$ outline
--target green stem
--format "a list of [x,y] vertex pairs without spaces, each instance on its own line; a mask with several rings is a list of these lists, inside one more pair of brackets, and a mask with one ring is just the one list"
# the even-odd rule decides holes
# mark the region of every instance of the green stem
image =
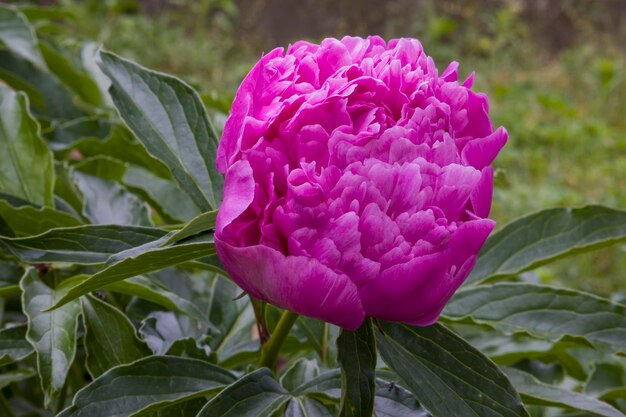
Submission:
[[299,316],[298,314],[285,310],[278,322],[270,339],[262,346],[261,353],[261,357],[258,364],[259,367],[267,367],[274,370],[279,351],[289,333],[291,328]]
[[17,417],[11,408],[10,404],[2,392],[0,390],[0,411],[3,411],[0,414],[4,415],[8,417]]

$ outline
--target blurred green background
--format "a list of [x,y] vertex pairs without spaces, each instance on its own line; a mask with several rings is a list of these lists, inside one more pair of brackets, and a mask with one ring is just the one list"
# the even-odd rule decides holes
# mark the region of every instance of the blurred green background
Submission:
[[[63,25],[47,24],[37,30],[71,48],[72,44],[89,38],[146,66],[177,75],[201,91],[218,127],[222,124],[238,84],[262,53],[300,39],[318,40],[327,36],[378,34],[388,39],[395,37],[418,37],[442,70],[452,60],[460,61],[462,77],[476,71],[476,89],[489,94],[493,124],[507,127],[511,139],[497,160],[496,187],[493,216],[500,226],[515,217],[543,208],[598,203],[626,209],[626,0],[467,0],[463,1],[429,0],[297,0],[57,0],[33,2],[13,1],[8,3],[55,6],[67,17]],[[622,288],[626,274],[626,246],[600,251],[538,270],[532,278],[610,295]]]

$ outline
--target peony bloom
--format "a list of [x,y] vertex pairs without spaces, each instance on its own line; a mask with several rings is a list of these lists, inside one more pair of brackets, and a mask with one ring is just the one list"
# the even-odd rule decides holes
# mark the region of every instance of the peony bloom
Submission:
[[436,321],[445,304],[472,270],[478,252],[495,224],[487,218],[491,206],[493,171],[490,165],[508,138],[504,128],[494,130],[488,116],[487,96],[471,91],[473,76],[461,84],[457,80],[457,63],[452,63],[441,75],[416,39],[396,39],[387,43],[378,37],[344,39],[326,39],[319,45],[298,41],[284,52],[281,47],[262,57],[240,85],[219,146],[217,167],[225,176],[224,200],[218,215],[215,242],[219,258],[236,283],[253,296],[283,308],[355,330],[367,316],[426,326]]

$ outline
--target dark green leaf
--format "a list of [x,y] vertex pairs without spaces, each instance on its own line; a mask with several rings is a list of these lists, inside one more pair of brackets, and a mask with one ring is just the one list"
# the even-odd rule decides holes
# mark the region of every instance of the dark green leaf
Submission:
[[496,416],[528,416],[518,394],[496,365],[462,339],[444,327],[436,324],[428,327],[414,327],[398,323],[380,322],[385,335],[377,334],[378,347],[383,359],[403,380],[425,409],[435,417]]
[[608,404],[589,396],[553,386],[541,382],[530,374],[513,368],[508,368],[505,371],[512,384],[517,388],[526,404],[531,405],[538,405],[546,407],[556,407],[588,412],[598,416],[609,417],[624,417],[624,414]]
[[36,375],[35,369],[29,368],[21,368],[16,370],[6,371],[0,374],[0,389],[4,388],[12,383],[21,381],[32,377]]
[[333,413],[323,404],[317,400],[305,397],[300,397],[290,400],[286,408],[284,416],[287,417],[333,417]]
[[158,246],[167,239],[167,235],[161,239],[116,255],[110,259],[105,268],[70,289],[67,294],[49,309],[58,308],[66,303],[87,293],[124,279],[159,270],[201,257],[215,253],[212,234],[205,234],[186,241],[182,243],[163,247]]
[[589,206],[575,209],[567,208],[558,208],[541,211],[518,219],[508,224],[489,238],[482,249],[475,267],[466,282],[470,283],[492,278],[514,275],[564,257],[610,245],[626,240],[626,211],[612,209],[601,206]]
[[196,206],[184,192],[172,181],[160,178],[143,168],[134,166],[130,166],[127,170],[123,178],[123,182],[126,186],[140,195],[154,207],[158,210],[159,214],[167,219],[171,219],[175,222],[184,222],[200,214],[200,210]]
[[[204,354],[200,356],[208,357],[210,353],[210,348],[206,343],[206,329],[203,329],[197,322],[186,316],[179,316],[172,312],[167,312],[157,311],[151,313],[142,323],[139,332],[154,354],[161,355],[168,354],[171,350],[172,346],[178,341],[188,339],[192,339],[198,350],[202,350]],[[183,345],[179,345],[176,351],[186,348],[186,341]]]
[[7,50],[0,50],[0,78],[13,88],[24,92],[28,97],[34,113],[38,116],[56,119],[73,119],[85,116],[85,112],[76,106],[72,95],[52,73],[36,66],[31,62]]
[[129,364],[116,367],[103,374],[75,395],[73,404],[62,412],[58,417],[124,417],[144,415],[172,405],[211,394],[236,380],[230,372],[209,363],[193,359],[168,356],[151,356]]
[[44,401],[46,405],[59,394],[65,382],[66,376],[73,361],[76,350],[76,335],[78,319],[80,312],[80,303],[76,301],[65,304],[62,308],[49,312],[41,312],[44,308],[58,301],[64,292],[52,289],[42,282],[34,269],[28,269],[19,283],[23,291],[22,300],[24,313],[28,319],[27,339],[35,349],[37,356],[37,367],[45,397]]
[[12,51],[42,68],[46,68],[43,58],[37,46],[37,39],[34,31],[22,13],[17,9],[12,8],[5,5],[0,5],[0,40]]
[[376,382],[376,394],[374,412],[376,417],[428,417],[428,413],[422,409],[411,392],[401,386],[393,381],[387,381],[377,377]]
[[[36,205],[53,207],[54,172],[53,157],[45,142],[40,136],[40,129],[38,124],[29,112],[26,96],[22,93],[15,92],[0,84],[0,191],[9,194],[20,197]],[[6,9],[0,8],[0,23],[2,12]]]
[[59,79],[62,82],[85,102],[95,106],[100,106],[103,102],[98,86],[87,73],[62,52],[47,42],[40,42],[39,47],[42,54],[48,67]]
[[52,229],[56,228],[80,226],[83,223],[78,219],[70,214],[47,207],[39,208],[27,205],[16,207],[4,200],[0,200],[0,216],[16,236],[29,236],[38,235]]
[[[374,404],[374,417],[428,417],[427,413],[422,409],[411,393],[397,382],[385,380],[377,376],[375,389],[376,393]],[[315,398],[321,400],[324,404],[324,410],[319,409],[323,406],[318,402],[312,409],[313,416],[336,415],[329,412],[327,408],[328,404],[339,400],[341,396],[341,375],[338,369],[333,369],[307,381],[292,391],[292,395],[297,395],[296,399],[300,401]],[[288,409],[294,417],[302,415],[295,410],[294,400],[291,400]],[[390,374],[390,372],[380,371],[376,374]]]
[[168,406],[151,413],[142,413],[142,417],[195,417],[207,401],[203,397],[194,399]]
[[375,336],[371,319],[367,319],[359,329],[354,332],[343,329],[337,341],[338,353],[338,359],[342,372],[342,393],[340,417],[367,417],[372,416],[375,396],[375,371],[377,359]]
[[14,262],[0,259],[0,282],[2,285],[9,284],[18,284],[20,279],[23,274],[23,270],[20,265]]
[[116,182],[104,179],[80,172],[76,171],[74,175],[77,187],[83,195],[85,205],[82,214],[94,223],[100,224],[147,225],[151,224],[149,217],[148,208],[140,199],[133,194],[129,192]]
[[[248,297],[236,299],[241,292],[237,285],[223,277],[217,276],[213,282],[209,304],[209,320],[218,326],[221,333],[210,342],[218,356],[220,363],[239,362],[241,354],[245,356],[249,353],[257,354],[260,346],[258,340],[252,341],[250,336],[255,320],[253,309]],[[247,355],[247,360],[251,355]]]
[[87,158],[79,162],[73,166],[74,170],[96,177],[103,179],[121,183],[127,169],[127,165],[123,162],[117,159],[106,156],[96,156]]
[[192,219],[179,230],[172,234],[163,245],[171,244],[191,237],[215,228],[215,223],[217,214],[217,210],[204,213]]
[[113,123],[112,121],[101,117],[90,116],[55,124],[52,129],[45,135],[48,140],[51,147],[56,150],[61,150],[70,147],[81,139],[92,138],[103,141],[111,134]]
[[[535,359],[547,363],[557,361],[572,377],[582,380],[587,379],[587,372],[584,366],[570,353],[569,348],[581,347],[582,340],[578,338],[563,337],[556,342],[536,339],[524,334],[509,336],[504,336],[499,332],[486,330],[481,326],[479,331],[483,337],[467,339],[470,343],[499,365],[512,365],[526,359]],[[590,345],[582,342],[584,346]]]
[[129,363],[147,356],[151,353],[147,346],[137,337],[135,328],[126,316],[114,307],[92,296],[82,297],[82,302],[86,332],[84,343],[87,356],[86,362],[88,370],[93,377],[98,377],[112,367]]
[[26,339],[27,325],[18,325],[20,326],[8,327],[0,330],[0,366],[6,365],[6,364],[20,361],[33,353],[33,347]]
[[173,311],[185,314],[194,319],[201,322],[206,321],[206,317],[201,313],[197,306],[188,300],[160,285],[149,278],[142,276],[137,276],[122,281],[118,281],[104,287],[103,289],[111,291],[138,297],[152,302]]
[[302,317],[297,321],[296,330],[301,332],[306,338],[309,344],[318,354],[321,360],[326,364],[332,366],[336,363],[337,355],[336,344],[336,340],[339,334],[339,328],[323,321]]
[[86,157],[108,156],[115,159],[145,168],[160,178],[171,179],[171,174],[166,166],[161,162],[153,157],[147,152],[145,147],[134,138],[127,128],[120,125],[112,125],[108,136],[100,137],[95,130],[92,136],[86,136],[74,143],[70,148],[66,148],[58,153],[65,158],[71,158],[71,154],[72,150],[79,152],[81,156]]
[[282,407],[284,403],[290,399],[289,393],[280,386],[273,376],[270,370],[266,368],[261,368],[243,377],[227,387],[215,397],[209,401],[196,417],[270,417]]
[[111,96],[122,117],[150,152],[166,164],[181,187],[201,210],[206,211],[218,208],[222,197],[223,178],[215,168],[216,153],[218,141],[199,96],[193,89],[179,79],[148,70],[108,52],[101,51],[99,55],[99,66],[112,81]]
[[167,233],[162,230],[153,228],[134,226],[104,225],[84,225],[79,227],[61,228],[52,230],[37,236],[21,238],[0,238],[21,261],[31,263],[43,263],[62,262],[87,265],[92,264],[103,264],[114,254],[152,242],[161,238]]
[[229,348],[246,339],[242,337],[246,329],[254,324],[254,314],[248,297],[234,300],[241,292],[240,288],[230,280],[220,276],[216,276],[211,283],[211,287],[209,291],[210,297],[208,301],[209,321],[215,324],[220,329],[220,335],[212,340],[212,348],[219,352],[221,358],[225,359],[228,355]]
[[75,21],[79,20],[71,11],[61,7],[47,6],[36,6],[26,5],[19,7],[19,11],[30,21],[32,22],[40,20],[58,20],[67,19]]
[[458,292],[444,310],[445,317],[458,320],[464,319],[494,327],[508,334],[526,332],[534,336],[554,341],[566,336],[582,337],[599,346],[607,347],[618,352],[626,352],[626,307],[587,293],[539,285],[520,283],[499,283],[465,289]]
[[[0,287],[0,298],[6,298],[13,297],[18,295],[22,292],[21,291],[18,285],[8,285]],[[2,318],[2,311],[4,308],[4,301],[6,300],[0,300],[0,321]]]
[[289,391],[294,391],[300,386],[318,377],[320,373],[319,367],[316,362],[318,361],[302,358],[292,364],[283,374],[280,379],[280,384]]
[[598,363],[594,363],[593,369],[585,385],[585,393],[594,397],[604,400],[612,400],[620,398],[626,399],[626,369],[620,359]]
[[[56,176],[54,190],[55,196],[62,199],[69,204],[75,213],[82,213],[83,209],[83,205],[82,196],[75,183],[72,172],[74,170],[65,162],[55,162],[55,170]],[[88,219],[82,218],[83,221]]]

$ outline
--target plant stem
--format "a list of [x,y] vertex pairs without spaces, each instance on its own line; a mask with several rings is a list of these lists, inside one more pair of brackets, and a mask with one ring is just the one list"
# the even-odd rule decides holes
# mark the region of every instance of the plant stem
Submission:
[[270,335],[263,312],[262,301],[251,296],[250,295],[250,299],[253,306],[253,310],[256,318],[257,329],[262,347],[270,339]]
[[279,351],[289,333],[291,328],[299,316],[299,315],[285,309],[278,322],[270,339],[262,346],[261,353],[261,357],[258,364],[259,367],[267,367],[274,370]]
[[17,417],[11,408],[10,404],[2,392],[0,390],[0,408],[1,414],[6,416],[9,417]]

